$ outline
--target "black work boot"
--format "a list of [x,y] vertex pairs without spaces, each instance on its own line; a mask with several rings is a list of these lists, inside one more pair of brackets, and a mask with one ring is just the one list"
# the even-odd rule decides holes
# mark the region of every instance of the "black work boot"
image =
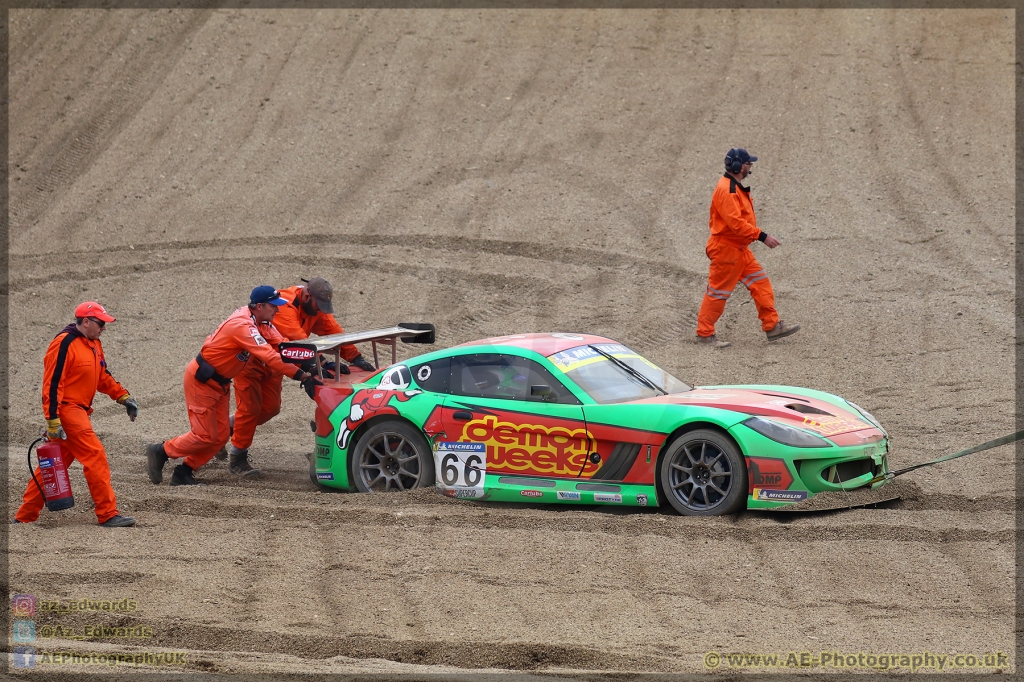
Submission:
[[153,484],[158,484],[162,482],[163,474],[163,468],[168,459],[164,449],[164,442],[159,443],[151,443],[146,446],[147,466],[147,470],[149,478]]
[[183,463],[176,466],[169,483],[170,486],[187,485],[198,485],[201,483],[194,478],[194,471],[187,465]]
[[232,445],[230,448],[230,458],[229,469],[231,473],[247,478],[254,478],[259,477],[260,471],[252,467],[248,460],[248,449],[241,449]]

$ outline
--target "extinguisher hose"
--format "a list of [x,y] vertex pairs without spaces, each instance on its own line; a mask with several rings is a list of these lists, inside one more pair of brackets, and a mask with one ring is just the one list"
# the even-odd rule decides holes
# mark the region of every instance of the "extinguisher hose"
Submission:
[[29,445],[27,458],[30,474],[44,500],[44,504],[46,501],[46,497],[42,487],[36,477],[33,469],[31,457],[32,449],[41,441],[45,439],[43,437],[39,437]]

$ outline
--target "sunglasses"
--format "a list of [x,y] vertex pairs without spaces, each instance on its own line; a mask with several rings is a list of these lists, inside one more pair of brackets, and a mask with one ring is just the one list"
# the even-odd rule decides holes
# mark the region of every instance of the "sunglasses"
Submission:
[[87,318],[98,325],[101,329],[105,327],[105,321],[100,320],[96,318],[90,317],[91,318]]

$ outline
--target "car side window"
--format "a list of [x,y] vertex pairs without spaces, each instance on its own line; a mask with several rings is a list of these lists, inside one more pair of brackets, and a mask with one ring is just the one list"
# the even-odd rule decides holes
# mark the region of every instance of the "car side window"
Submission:
[[[519,356],[499,354],[476,354],[452,357],[450,392],[457,395],[539,402],[550,402],[566,404],[580,404],[579,400],[547,370],[537,362]],[[549,386],[550,395],[532,395],[531,386]]]
[[448,393],[451,373],[451,359],[446,357],[411,367],[412,375],[417,386],[427,391],[439,393]]

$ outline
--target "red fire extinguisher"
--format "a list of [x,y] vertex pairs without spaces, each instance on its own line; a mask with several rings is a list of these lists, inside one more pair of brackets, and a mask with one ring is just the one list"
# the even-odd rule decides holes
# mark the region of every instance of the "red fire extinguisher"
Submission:
[[[29,446],[28,453],[28,463],[31,475],[45,501],[45,505],[49,511],[60,511],[74,506],[74,501],[67,470],[59,444],[40,437]],[[32,466],[31,453],[34,446],[44,440],[46,441],[36,449],[42,484],[37,480]]]

